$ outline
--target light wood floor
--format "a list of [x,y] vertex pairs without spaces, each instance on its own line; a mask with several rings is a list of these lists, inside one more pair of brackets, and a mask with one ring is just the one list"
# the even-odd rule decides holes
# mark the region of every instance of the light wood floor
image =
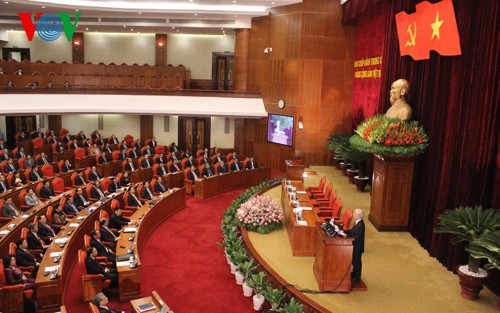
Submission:
[[[406,312],[410,313],[479,312],[500,312],[497,303],[500,299],[486,288],[481,291],[479,301],[467,301],[459,295],[460,289],[457,277],[428,254],[408,232],[378,232],[367,219],[369,211],[370,199],[370,192],[358,193],[355,189],[339,171],[332,167],[310,167],[318,173],[305,179],[305,186],[316,185],[322,176],[327,175],[327,182],[334,182],[334,188],[342,199],[344,208],[362,208],[365,213],[366,234],[362,278],[368,287],[368,291],[345,294],[309,294],[310,297],[334,313],[372,312],[397,313]],[[318,290],[312,269],[315,257],[292,257],[285,226],[266,235],[249,232],[250,238],[260,255],[283,277],[290,283],[302,289]],[[280,201],[280,186],[267,192],[279,203]]]

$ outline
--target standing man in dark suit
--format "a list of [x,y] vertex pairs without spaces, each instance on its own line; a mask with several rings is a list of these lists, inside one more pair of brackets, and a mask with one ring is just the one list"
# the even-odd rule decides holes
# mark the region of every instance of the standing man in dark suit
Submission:
[[87,257],[85,261],[85,264],[88,274],[102,274],[103,276],[102,280],[111,279],[111,285],[109,286],[118,287],[118,274],[115,269],[111,269],[102,267],[96,258],[97,254],[97,250],[94,246],[87,249]]
[[157,146],[158,146],[157,142],[155,137],[153,137],[149,142],[149,146],[153,149]]
[[354,237],[352,262],[353,266],[353,271],[351,274],[351,282],[355,283],[360,281],[361,277],[362,266],[362,262],[361,258],[364,251],[365,227],[363,219],[364,215],[363,211],[357,207],[354,212],[355,223],[353,227],[345,232],[341,231],[340,230],[340,234],[344,237]]

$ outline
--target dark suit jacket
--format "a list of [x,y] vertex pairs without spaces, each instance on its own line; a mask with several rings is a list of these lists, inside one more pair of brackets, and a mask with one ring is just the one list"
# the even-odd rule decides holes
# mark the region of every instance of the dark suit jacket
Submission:
[[[44,224],[40,223],[38,225],[38,232],[39,236],[44,237],[54,237],[57,233],[57,229],[52,225],[48,223]],[[52,232],[49,228],[47,227],[51,227],[52,228]]]
[[[236,166],[236,162],[234,162],[231,166],[231,170],[234,171],[238,170],[237,169]],[[238,163],[239,170],[243,169],[242,168],[242,166]]]
[[71,164],[68,165],[64,163],[62,166],[62,170],[63,172],[67,172],[73,169]]
[[87,201],[89,200],[82,194],[82,195],[84,199],[83,201],[78,194],[75,194],[74,199],[74,204],[79,207],[83,207],[85,206],[84,202],[84,200]]
[[0,192],[3,192],[10,189],[9,187],[9,183],[8,185],[7,180],[6,180],[2,183],[6,186],[4,188],[0,183]]
[[[248,169],[252,169],[252,166],[251,161],[248,161],[246,167]],[[258,166],[257,162],[254,161],[253,164],[254,168],[258,168]]]
[[174,152],[178,151],[178,148],[173,146],[172,147],[171,146],[169,150],[170,152]]
[[344,232],[346,233],[348,237],[352,237],[354,238],[353,249],[353,255],[361,255],[364,251],[365,229],[364,221],[362,220],[361,220],[350,229]]
[[64,136],[66,137],[63,137],[62,141],[63,139],[63,142],[68,142],[72,139],[68,136]]
[[[188,179],[192,181],[193,182],[195,182],[195,177],[192,172],[193,171],[189,171],[188,174]],[[200,175],[196,174],[198,177],[199,179],[199,176]]]
[[[16,165],[13,162],[10,166],[10,164],[6,164],[5,169],[6,172],[8,173],[12,172],[16,172],[18,170]],[[12,164],[12,168],[11,166]]]
[[[28,246],[30,250],[36,249],[43,250],[43,246],[42,244],[31,231],[29,233],[28,231],[27,240]],[[41,236],[39,235],[38,235],[39,237]]]
[[122,226],[127,225],[130,221],[131,220],[121,215],[119,216],[115,214],[113,214],[110,216],[110,220],[108,226],[109,228],[113,228],[118,230],[122,229]]
[[31,256],[26,252],[23,250],[19,248],[18,248],[16,252],[16,264],[20,266],[32,266],[36,267],[36,258],[33,254],[33,256]]
[[99,162],[102,164],[108,163],[110,160],[107,159],[107,157],[106,159],[104,155],[101,155],[99,158]]
[[120,188],[119,184],[114,182],[110,182],[109,187],[108,185],[108,190],[110,193],[114,193],[115,192]]
[[113,259],[109,261],[115,261],[114,258],[114,254],[110,252],[107,251],[107,247],[101,242],[98,241],[93,238],[91,238],[90,242],[90,246],[93,247],[95,247],[99,256],[105,256],[109,258],[111,255],[113,258]]
[[78,174],[75,178],[75,185],[77,186],[81,186],[85,184],[86,183],[84,178],[79,176]]
[[51,197],[51,196],[55,196],[55,195],[51,187],[47,188],[46,187],[42,187],[40,191],[40,196],[47,199]]
[[218,169],[218,173],[227,173],[228,171],[227,166],[225,165],[223,166],[219,166]]
[[205,158],[201,160],[200,165],[201,165],[205,164],[210,165],[210,160],[207,158]]
[[101,227],[101,240],[107,242],[115,242],[115,237],[113,236],[117,236],[120,234],[116,233],[112,234],[110,229],[108,228]]
[[93,181],[97,180],[101,178],[98,173],[94,173],[92,170],[89,174],[89,180]]
[[181,171],[181,166],[179,165],[177,165],[178,169],[176,169],[174,164],[173,162],[170,166],[170,172],[174,173],[179,171],[180,169]]
[[148,162],[147,164],[146,159],[143,159],[141,162],[141,167],[144,168],[148,168],[152,166],[153,164],[152,160],[148,160],[149,164],[148,166]]
[[120,150],[127,150],[129,147],[125,145],[122,145],[120,148]]
[[4,154],[0,155],[0,161],[7,160],[10,158],[8,154]]
[[[101,199],[102,198],[97,189],[94,185],[91,190],[91,198],[97,199]],[[104,195],[105,197],[104,191],[101,189],[100,188],[101,191]]]
[[105,270],[96,259],[94,259],[89,256],[86,257],[85,263],[88,275],[89,274],[100,274],[105,275]]
[[160,164],[162,163],[166,164],[167,162],[166,163],[166,158],[164,157],[160,157],[156,158],[156,163]]
[[143,155],[147,155],[152,156],[154,153],[151,149],[147,150],[149,149],[144,149]]
[[102,150],[102,152],[107,153],[112,153],[113,151],[112,152],[111,147],[104,147]]
[[[162,176],[168,174],[168,170],[165,166],[163,169],[160,165],[157,169],[157,175]],[[163,172],[164,171],[166,172]]]
[[154,147],[158,145],[156,141],[151,140],[149,143],[149,146],[153,148]]
[[134,165],[134,169],[133,170],[130,164],[131,163],[126,163],[124,167],[125,170],[128,171],[132,171],[137,169]]
[[[131,206],[141,206],[141,203],[136,200],[132,195],[133,194],[129,194],[128,199],[128,205]],[[136,197],[138,197],[137,194]]]
[[115,310],[111,309],[107,309],[102,307],[99,307],[99,313],[122,313],[122,311]]
[[127,186],[130,182],[130,178],[128,177],[123,176],[120,181],[120,186]]
[[133,158],[138,158],[140,154],[139,152],[135,151],[135,155],[133,149],[128,155],[128,157]]
[[150,190],[152,195],[149,194],[146,189],[146,188],[143,187],[141,193],[141,198],[151,200],[152,198],[153,192],[150,187]]
[[212,176],[216,173],[215,172],[213,168],[211,166],[210,169],[210,174],[208,171],[207,167],[205,167],[202,172],[202,175],[207,177]]
[[167,191],[167,187],[162,183],[157,182],[155,185],[154,190],[155,192],[160,193],[166,191]]
[[17,158],[15,159],[20,159],[20,158],[28,156],[27,155],[25,152],[24,155],[25,156],[21,155],[21,151],[19,151],[17,152],[15,157]]
[[[32,170],[29,175],[30,182],[31,181],[36,181],[40,178],[37,177],[35,173],[36,172]],[[43,174],[40,172],[38,172],[38,174],[40,177],[41,178],[43,178]]]
[[35,133],[31,134],[31,138],[33,139],[38,137],[40,138],[44,138],[45,136],[43,132],[33,132]]
[[69,202],[66,202],[63,209],[64,213],[72,215],[75,215],[79,213],[79,210],[76,204],[77,203],[73,203],[73,205],[74,207],[71,206]]
[[186,168],[188,168],[194,165],[194,166],[198,166],[197,165],[195,160],[189,160],[189,158],[186,162]]
[[[43,159],[41,156],[38,160],[38,165],[43,165],[47,163],[44,163]],[[46,159],[48,163],[46,164],[50,164],[50,160],[46,157],[45,159]]]
[[217,158],[214,158],[214,164],[220,162],[221,161],[225,161],[221,158],[219,157],[215,157]]

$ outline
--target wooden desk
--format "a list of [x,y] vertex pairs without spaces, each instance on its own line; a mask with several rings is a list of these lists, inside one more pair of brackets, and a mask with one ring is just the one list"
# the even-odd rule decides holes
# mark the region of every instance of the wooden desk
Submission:
[[[70,273],[78,257],[78,250],[83,249],[83,238],[85,234],[89,234],[94,227],[94,223],[99,217],[99,210],[106,210],[110,215],[111,209],[111,199],[109,199],[101,205],[92,204],[88,207],[96,207],[89,215],[86,208],[84,209],[67,224],[65,229],[60,231],[56,238],[69,238],[64,247],[54,241],[49,246],[39,268],[36,278],[36,287],[38,307],[38,312],[54,312],[58,311],[63,302],[63,296]],[[45,268],[49,266],[54,266],[56,265],[60,266],[56,280],[50,280],[50,276],[44,276]],[[59,263],[54,263],[54,258],[49,256],[51,253],[64,251]],[[70,224],[77,223],[77,217],[86,217],[79,223],[78,227],[69,227]],[[120,189],[113,198],[118,199],[123,197],[123,193]],[[72,231],[72,235],[68,236],[68,231]]]
[[99,167],[103,169],[101,173],[103,177],[115,176],[122,171],[122,163],[121,159],[116,161],[112,161],[105,164],[100,165]]
[[132,183],[136,183],[140,182],[149,181],[153,178],[153,172],[152,168],[145,168],[143,169],[138,169],[130,173],[130,180]]
[[32,156],[34,156],[42,153],[42,152],[46,154],[49,158],[49,160],[52,156],[52,145],[50,144],[45,144],[41,147],[36,149],[32,147],[33,152]]
[[76,169],[80,169],[94,166],[95,164],[96,166],[96,161],[95,156],[86,156],[82,158],[75,158],[75,167]]
[[285,160],[286,168],[286,179],[291,180],[295,180],[303,182],[304,167],[305,167],[301,160]]
[[180,188],[184,187],[184,173],[182,172],[179,172],[171,174],[165,175],[162,176],[162,180],[165,186],[169,188],[176,188],[174,187]]
[[320,291],[333,290],[341,292],[347,292],[351,290],[351,271],[353,248],[353,238],[333,237],[328,237],[321,227],[321,222],[316,223],[317,237],[317,250],[313,267],[314,272]]
[[[20,146],[24,147],[24,152],[28,155],[33,155],[33,139],[27,139],[20,143]],[[19,146],[17,143],[16,146]]]
[[[307,225],[298,225],[295,213],[293,213],[293,206],[290,201],[290,197],[286,187],[285,180],[282,183],[282,189],[281,202],[284,212],[285,218],[285,222],[293,256],[314,256],[316,252],[317,229],[315,223],[320,221],[314,210],[306,210],[302,211],[303,222],[307,222]],[[313,207],[301,181],[292,181],[292,186],[295,186],[297,192],[305,192],[303,193],[297,193],[296,195],[299,199],[300,207]]]
[[257,168],[259,169],[237,171],[220,175],[216,175],[208,178],[199,179],[195,181],[195,197],[203,199],[222,193],[239,188],[244,188],[256,185],[271,177],[271,168]]
[[134,313],[140,313],[138,306],[145,304],[152,303],[155,305],[156,310],[150,312],[155,312],[159,311],[164,305],[167,309],[168,310],[165,312],[174,313],[166,304],[157,293],[156,291],[152,291],[152,296],[140,298],[141,299],[132,300],[130,301],[131,305],[131,312]]
[[75,157],[74,150],[73,150],[69,149],[71,150],[66,150],[62,152],[54,153],[52,153],[52,162],[56,162],[56,163],[62,160],[65,161],[63,160],[69,159],[70,163],[74,166],[75,166]]
[[[119,297],[120,301],[124,301],[141,297],[140,272],[140,261],[139,256],[145,242],[154,230],[165,220],[180,210],[185,207],[185,187],[176,189],[172,192],[166,192],[153,199],[159,201],[151,207],[149,201],[138,209],[131,217],[137,224],[137,230],[134,237],[133,244],[135,248],[134,253],[136,257],[137,267],[132,269],[128,264],[121,266],[117,266],[119,277]],[[132,233],[122,233],[118,242],[117,241],[116,255],[128,254],[127,251],[131,246],[132,242],[128,240]]]

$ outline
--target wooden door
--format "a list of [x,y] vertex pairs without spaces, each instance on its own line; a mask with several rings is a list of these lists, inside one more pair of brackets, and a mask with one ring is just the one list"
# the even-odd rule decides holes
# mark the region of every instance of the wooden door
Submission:
[[178,129],[179,137],[179,146],[190,151],[195,154],[198,149],[203,149],[206,147],[210,147],[210,133],[211,121],[209,117],[205,118],[199,117],[179,117]]
[[36,115],[32,115],[28,116],[6,116],[6,135],[8,142],[8,147],[12,150],[15,145],[15,135],[20,132],[24,131],[28,138],[31,131],[36,130]]
[[234,53],[222,53],[214,52],[212,59],[212,90],[233,90],[234,76]]

